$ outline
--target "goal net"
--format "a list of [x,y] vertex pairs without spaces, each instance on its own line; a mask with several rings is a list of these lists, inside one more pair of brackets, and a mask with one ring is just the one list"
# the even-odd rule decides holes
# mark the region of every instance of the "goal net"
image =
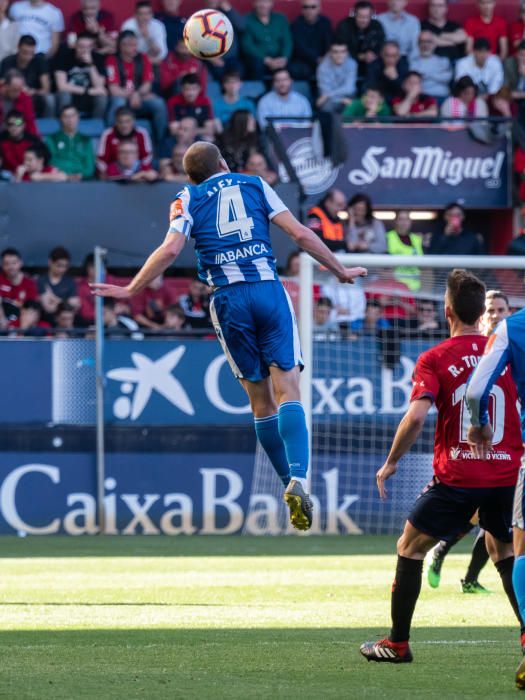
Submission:
[[[490,290],[499,290],[507,296],[513,311],[525,306],[525,259],[489,256],[464,257],[427,256],[420,258],[380,255],[352,255],[340,256],[346,266],[367,266],[369,275],[353,285],[341,285],[306,254],[301,254],[298,314],[305,368],[301,378],[302,397],[310,427],[312,455],[309,475],[315,507],[314,533],[392,534],[399,533],[414,500],[431,477],[435,421],[435,410],[431,411],[422,434],[408,455],[402,459],[397,475],[387,484],[388,500],[379,500],[375,479],[376,472],[384,463],[400,420],[409,404],[413,368],[420,353],[448,337],[443,301],[448,273],[455,268],[466,268],[479,276]],[[276,534],[290,531],[282,501],[282,488],[265,454],[258,447],[253,478],[248,523],[257,521],[260,531]],[[263,529],[257,515],[258,507],[267,509]],[[266,505],[269,499],[278,506],[271,514]]]

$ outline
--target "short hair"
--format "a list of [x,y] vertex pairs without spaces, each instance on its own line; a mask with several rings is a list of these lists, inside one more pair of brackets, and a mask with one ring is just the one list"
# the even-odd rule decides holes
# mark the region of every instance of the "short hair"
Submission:
[[94,41],[94,35],[87,31],[84,31],[79,33],[76,37],[77,41],[81,39],[89,39],[90,41]]
[[74,104],[67,104],[63,106],[62,106],[59,112],[59,118],[61,118],[66,111],[71,109],[75,110],[78,115],[80,113],[79,112],[77,108]]
[[134,139],[130,138],[125,138],[120,140],[118,144],[117,149],[118,150],[124,146],[128,146],[130,145],[134,147],[134,148],[138,150],[139,148],[137,143]]
[[423,80],[423,77],[421,73],[417,71],[413,70],[410,70],[406,75],[404,79],[405,80],[412,76],[415,76],[421,80]]
[[509,297],[502,291],[493,289],[486,292],[486,300],[503,299],[508,307],[510,307]]
[[120,46],[123,40],[130,38],[137,39],[137,35],[133,31],[129,30],[124,30],[119,33],[117,40],[117,50],[120,49]]
[[328,297],[319,297],[319,298],[316,303],[317,308],[318,307],[324,307],[332,309],[333,308],[333,304],[330,298]]
[[144,8],[148,8],[148,9],[152,10],[152,5],[150,1],[148,0],[138,0],[135,5],[135,11]]
[[25,46],[23,45],[27,46],[36,47],[37,42],[33,36],[28,34],[26,34],[21,36],[18,42],[18,47]]
[[287,73],[288,77],[291,78],[291,76],[289,70],[286,68],[281,68],[277,70],[276,70],[273,75],[272,78],[272,82],[274,81],[278,74],[283,73],[283,72]]
[[197,85],[201,86],[201,83],[198,76],[194,73],[187,73],[182,77],[181,82],[181,86],[188,85]]
[[473,50],[483,50],[490,51],[491,47],[490,40],[484,37],[478,37],[474,42],[473,46]]
[[409,210],[405,208],[400,208],[402,209],[397,210],[395,214],[395,219],[397,220],[399,216],[403,213],[407,214],[410,218],[410,212]]
[[363,92],[364,95],[367,91],[372,91],[377,93],[380,94],[383,99],[383,93],[381,85],[378,83],[373,83],[373,82],[367,84]]
[[186,152],[183,159],[183,164],[184,170],[188,176],[195,184],[199,184],[220,171],[220,162],[222,158],[221,153],[218,148],[214,144],[207,142],[196,142],[189,147]]
[[115,121],[118,117],[123,116],[130,116],[135,119],[135,115],[134,113],[130,108],[126,106],[123,106],[118,108],[115,112]]
[[42,159],[44,162],[44,166],[47,166],[49,162],[49,153],[46,147],[42,144],[36,144],[28,147],[25,151],[24,155],[28,153],[33,153],[38,159]]
[[178,304],[170,304],[166,309],[166,313],[170,313],[176,315],[183,320],[187,319],[186,318],[186,315],[183,308]]
[[49,254],[49,258],[52,262],[56,262],[56,261],[65,259],[69,261],[71,260],[71,256],[68,250],[61,246],[57,246],[51,250]]
[[20,259],[22,259],[20,252],[16,249],[12,247],[4,249],[0,254],[0,258],[3,260],[6,256],[15,256],[19,258]]
[[399,52],[400,50],[400,46],[398,42],[395,40],[391,39],[386,41],[385,41],[381,49],[382,50],[386,47],[390,45],[390,46],[394,46]]
[[468,325],[474,325],[478,319],[482,316],[485,310],[486,286],[476,275],[464,269],[454,269],[449,274],[447,280],[447,291],[449,303],[459,320]]
[[458,97],[465,89],[469,88],[473,88],[477,96],[478,91],[478,87],[471,77],[466,74],[453,84],[452,93],[453,97]]
[[25,81],[25,79],[23,73],[17,69],[13,68],[9,70],[5,73],[4,79],[6,84],[10,84],[14,79],[19,78]]
[[18,110],[14,109],[10,109],[7,113],[5,117],[5,122],[10,121],[8,120],[12,118],[21,119],[25,122],[25,117],[23,113]]
[[62,302],[57,306],[56,313],[57,317],[60,313],[65,312],[70,312],[75,313],[75,309],[72,305],[67,302]]
[[463,216],[467,215],[466,214],[465,208],[458,202],[451,202],[443,209],[443,214],[447,213],[453,209],[458,208],[462,211]]
[[367,0],[360,0],[355,4],[354,9],[354,16],[361,10],[369,9],[372,13],[373,15],[374,9],[372,3]]
[[224,84],[227,80],[232,79],[237,79],[241,80],[241,73],[238,71],[233,70],[229,70],[224,73],[221,78],[221,84]]

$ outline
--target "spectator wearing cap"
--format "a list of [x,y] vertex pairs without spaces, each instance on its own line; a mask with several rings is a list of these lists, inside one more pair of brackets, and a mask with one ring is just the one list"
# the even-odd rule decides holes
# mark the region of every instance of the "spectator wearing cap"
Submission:
[[23,164],[18,167],[16,173],[16,182],[64,182],[68,180],[68,175],[49,163],[49,154],[46,148],[41,146],[31,146],[25,150]]
[[280,118],[279,121],[282,125],[286,123],[286,117],[310,119],[312,116],[312,109],[310,104],[306,97],[293,90],[293,84],[289,73],[286,69],[276,70],[273,76],[272,85],[272,90],[264,95],[260,100],[257,107],[257,118],[261,128],[265,128],[268,124],[268,119],[271,117]]
[[436,235],[432,236],[428,250],[428,254],[457,255],[476,255],[483,253],[483,245],[481,237],[479,235],[465,229],[464,225],[465,219],[465,209],[459,204],[455,202],[448,205],[443,212],[444,225],[442,231]]
[[470,54],[474,48],[474,44],[477,39],[483,38],[488,40],[490,52],[498,56],[503,60],[506,58],[509,52],[508,37],[508,29],[506,21],[502,18],[495,15],[496,0],[478,0],[479,15],[467,18],[464,25],[465,31],[468,37],[467,42],[467,50]]
[[348,105],[344,109],[342,115],[343,121],[350,122],[360,118],[373,119],[390,116],[391,112],[390,108],[386,102],[379,86],[370,83],[366,88],[362,97],[355,99]]
[[301,14],[293,21],[290,28],[293,42],[293,53],[290,61],[289,68],[292,77],[296,80],[311,80],[316,71],[319,64],[328,51],[332,42],[332,27],[329,18],[321,14],[321,0],[302,0]]
[[26,131],[31,134],[38,135],[35,113],[31,97],[25,92],[25,81],[21,72],[15,69],[10,69],[6,74],[4,78],[4,83],[0,87],[0,99],[1,97],[0,109],[2,116],[13,110],[15,110],[23,115]]
[[80,307],[80,300],[77,293],[77,289],[75,281],[68,273],[70,267],[71,259],[70,252],[63,247],[59,246],[52,249],[49,254],[48,265],[47,272],[40,274],[37,278],[37,286],[40,302],[44,311],[44,319],[52,322],[58,307],[62,302],[65,302],[77,309]]
[[196,75],[191,73],[184,76],[181,81],[181,92],[175,95],[169,99],[167,105],[168,109],[169,127],[170,134],[176,137],[180,124],[181,119],[188,117],[192,117],[196,119],[198,126],[198,134],[211,139],[213,137],[215,129],[213,109],[210,99],[202,93],[200,82]]
[[90,138],[78,132],[80,117],[78,110],[73,105],[62,107],[60,115],[60,130],[46,137],[46,144],[51,155],[50,164],[68,175],[70,180],[85,180],[94,177],[95,165],[93,146]]
[[221,80],[221,97],[215,99],[213,105],[215,117],[219,122],[221,126],[221,130],[226,126],[234,112],[238,110],[247,110],[255,115],[255,106],[253,101],[249,98],[240,96],[242,84],[241,75],[237,72],[229,72],[224,74]]
[[53,117],[55,113],[55,97],[51,93],[51,83],[48,62],[43,54],[36,54],[36,41],[31,35],[23,35],[19,41],[16,53],[5,57],[0,65],[0,78],[4,78],[10,70],[15,69],[23,75],[25,82],[25,93],[32,97],[34,109],[38,117]]
[[401,93],[403,81],[408,73],[408,62],[406,58],[401,55],[398,44],[394,41],[386,41],[382,48],[379,60],[369,64],[367,74],[365,87],[372,84],[380,89],[383,96],[388,103],[391,103],[392,99]]
[[445,99],[450,93],[450,86],[453,75],[453,71],[449,59],[443,56],[439,56],[435,54],[436,39],[433,33],[427,30],[423,30],[418,40],[419,51],[410,58],[410,70],[418,72],[422,77],[422,89],[426,94],[438,99]]
[[334,252],[347,252],[346,234],[344,220],[340,217],[341,212],[346,212],[347,203],[345,195],[341,190],[335,189],[331,189],[324,196],[321,201],[309,210],[308,217],[307,226],[318,235],[327,246]]
[[504,85],[516,105],[518,113],[518,118],[521,122],[525,122],[525,39],[518,44],[516,53],[505,60],[504,69]]
[[469,76],[477,86],[479,96],[486,100],[491,96],[497,94],[503,85],[504,76],[502,63],[499,57],[491,53],[491,49],[489,40],[485,38],[477,38],[474,42],[473,49],[473,53],[460,60],[456,65],[455,74],[456,81],[465,76]]
[[168,99],[175,94],[180,87],[181,80],[185,75],[192,74],[196,75],[199,80],[203,94],[207,91],[207,71],[204,63],[192,55],[186,45],[183,39],[179,39],[167,56],[160,65],[160,89],[162,94]]
[[11,5],[9,12],[10,18],[18,24],[20,35],[28,34],[34,37],[37,43],[36,52],[44,54],[48,57],[54,56],[59,47],[61,34],[64,30],[64,19],[61,10],[53,4],[44,0],[19,0]]
[[389,41],[396,41],[400,49],[401,55],[408,58],[417,51],[417,42],[421,30],[420,23],[417,17],[406,12],[407,0],[388,0],[388,11],[378,15],[378,20],[382,25],[385,32],[386,39]]
[[19,166],[23,164],[25,151],[30,147],[37,145],[43,145],[39,138],[26,130],[26,126],[24,115],[15,109],[7,113],[5,122],[6,130],[0,134],[0,154],[4,168],[8,171],[14,174]]
[[428,17],[421,24],[422,31],[429,31],[434,35],[436,43],[435,53],[439,56],[448,58],[452,64],[465,55],[465,49],[467,38],[466,31],[457,23],[448,19],[448,0],[429,0],[428,5]]
[[117,159],[109,164],[106,171],[105,178],[110,181],[127,182],[155,182],[158,178],[158,172],[150,165],[144,165],[141,161],[137,144],[132,139],[120,141],[117,151]]
[[151,2],[148,0],[139,0],[136,3],[134,16],[126,20],[121,27],[121,32],[130,31],[134,33],[138,40],[138,51],[147,56],[153,64],[159,64],[167,55],[168,51],[166,29],[163,23],[159,20],[155,19]]
[[441,117],[472,118],[476,118],[488,116],[488,108],[485,100],[477,97],[478,88],[470,76],[463,76],[454,84],[451,96],[445,100],[441,107]]
[[365,0],[361,0],[355,4],[353,15],[341,20],[336,29],[335,40],[346,45],[352,58],[358,62],[358,79],[363,80],[366,76],[368,66],[379,58],[380,52],[385,40],[385,33],[382,25],[378,20],[373,18],[374,10],[372,3]]
[[136,143],[142,165],[146,166],[150,166],[152,161],[152,144],[147,130],[136,125],[135,118],[133,111],[126,107],[122,107],[116,111],[114,126],[105,130],[100,139],[97,153],[96,164],[97,170],[99,177],[104,178],[109,165],[117,160],[117,156],[119,144],[124,140],[131,140]]
[[246,17],[246,26],[241,42],[247,68],[247,77],[253,80],[262,80],[277,71],[287,68],[288,62],[292,54],[293,46],[288,20],[285,15],[273,11],[273,0],[253,0],[253,11]]
[[321,110],[331,112],[340,112],[348,104],[356,94],[357,64],[349,55],[348,50],[345,44],[333,43],[328,53],[322,60],[317,69],[317,84],[320,93],[315,105]]
[[74,43],[79,35],[85,34],[89,34],[95,43],[95,50],[100,54],[110,54],[115,52],[116,46],[116,41],[118,33],[116,29],[115,19],[112,13],[106,10],[101,8],[100,0],[81,0],[81,8],[72,15],[69,20],[67,29],[68,33],[68,42]]
[[162,98],[152,93],[152,85],[154,77],[152,64],[148,56],[144,53],[139,53],[137,36],[132,32],[128,30],[120,33],[117,44],[117,55],[107,57],[106,64],[109,91],[112,99],[108,117],[108,123],[113,123],[116,111],[123,106],[129,107],[137,117],[151,118],[157,142],[160,143],[166,132],[167,122],[166,106]]
[[415,71],[410,71],[403,82],[403,91],[401,95],[394,98],[392,103],[393,111],[397,116],[409,118],[425,117],[425,118],[438,116],[438,108],[436,99],[422,92],[422,78],[421,74]]
[[7,15],[7,11],[9,0],[0,0],[0,62],[6,57],[14,54],[16,50],[18,40],[20,35],[19,32],[19,27],[17,23],[9,19]]

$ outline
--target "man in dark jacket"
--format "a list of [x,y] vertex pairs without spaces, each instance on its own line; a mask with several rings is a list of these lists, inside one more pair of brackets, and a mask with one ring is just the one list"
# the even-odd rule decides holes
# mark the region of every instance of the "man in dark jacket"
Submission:
[[483,243],[480,235],[464,230],[465,211],[461,205],[457,203],[452,203],[445,208],[443,215],[445,225],[442,232],[432,237],[428,251],[429,254],[456,255],[475,255],[483,253]]
[[291,25],[291,31],[293,43],[293,53],[289,68],[292,77],[297,80],[311,80],[315,78],[315,72],[320,61],[327,53],[330,47],[332,39],[332,28],[330,19],[321,14],[321,0],[302,0],[302,14],[297,17]]
[[355,4],[354,15],[341,20],[336,29],[336,41],[347,45],[350,54],[358,63],[358,76],[362,81],[366,74],[368,65],[377,60],[382,46],[385,40],[384,30],[380,22],[373,18],[374,9],[371,3],[366,0],[361,0]]

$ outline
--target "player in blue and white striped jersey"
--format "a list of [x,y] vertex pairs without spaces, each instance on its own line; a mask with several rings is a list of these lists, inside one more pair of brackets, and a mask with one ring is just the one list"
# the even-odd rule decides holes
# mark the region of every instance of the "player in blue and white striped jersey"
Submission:
[[[504,320],[497,326],[486,347],[485,353],[470,378],[466,394],[466,399],[471,415],[471,426],[468,433],[468,441],[475,455],[486,458],[492,446],[493,431],[489,421],[488,410],[491,390],[496,380],[509,364],[516,383],[521,404],[522,416],[522,432],[525,440],[525,308]],[[514,533],[514,552],[515,558],[512,581],[522,620],[525,622],[525,494],[524,488],[525,478],[525,460],[522,461],[515,494],[513,519]],[[525,690],[525,634],[522,634],[522,647],[524,658],[516,672],[516,686]]]
[[308,433],[299,390],[299,372],[303,365],[295,316],[290,300],[278,278],[269,232],[270,221],[277,225],[299,246],[329,270],[343,283],[353,283],[355,278],[366,275],[365,268],[345,268],[318,237],[295,218],[273,190],[259,177],[231,173],[217,146],[200,141],[189,148],[184,157],[184,168],[192,183],[180,192],[171,206],[169,230],[163,244],[153,252],[132,281],[125,287],[103,284],[91,285],[97,295],[126,298],[140,291],[175,260],[190,237],[194,239],[200,278],[214,289],[210,309],[217,335],[234,373],[248,393],[254,415],[257,437],[286,488],[284,497],[290,509],[290,520],[297,529],[308,530],[312,522],[312,505],[306,489],[306,478],[309,461]]

